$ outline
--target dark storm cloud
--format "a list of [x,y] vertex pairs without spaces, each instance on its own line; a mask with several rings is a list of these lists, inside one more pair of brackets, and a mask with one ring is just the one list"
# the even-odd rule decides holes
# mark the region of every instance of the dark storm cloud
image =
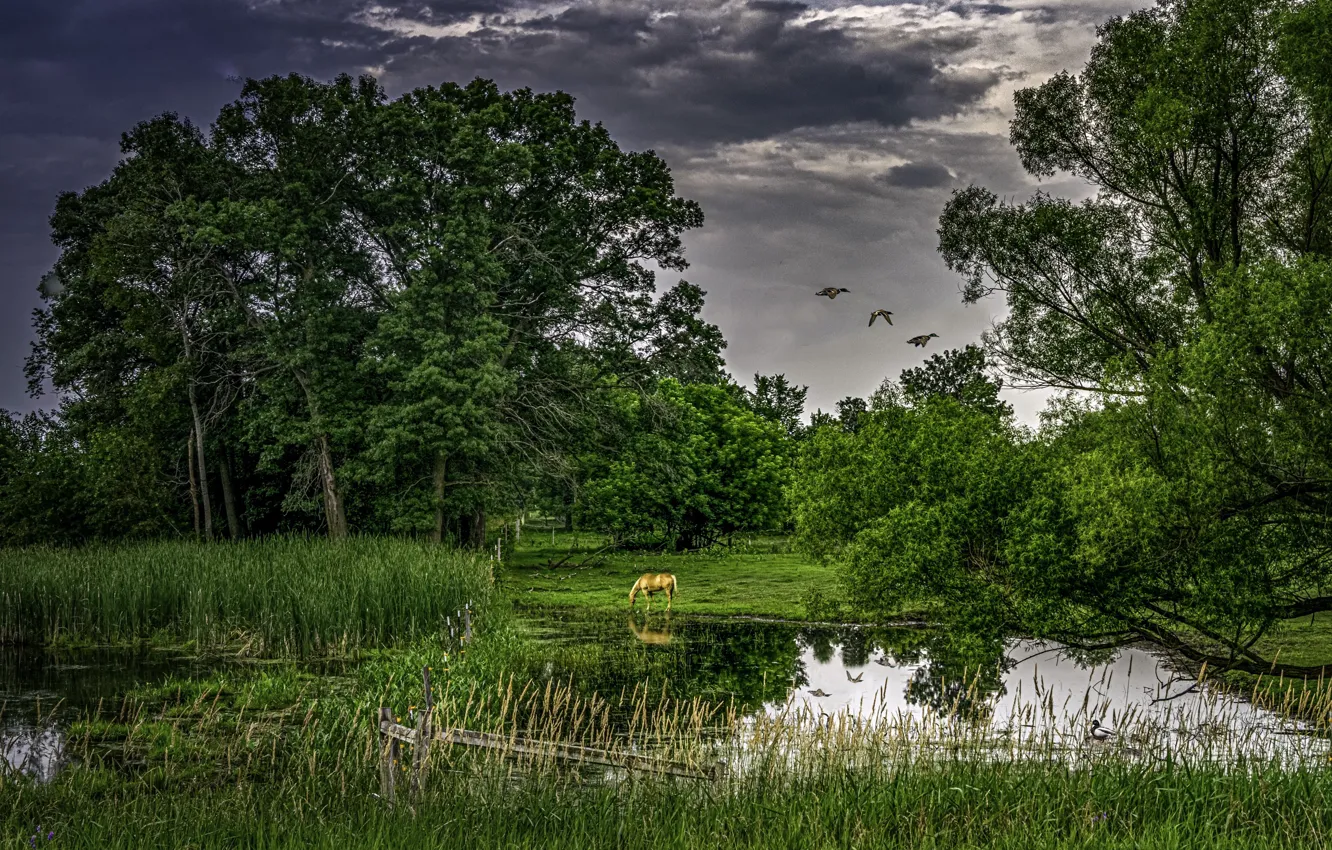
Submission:
[[1000,4],[990,3],[967,4],[957,3],[948,7],[949,10],[965,17],[970,14],[985,15],[1008,15],[1015,11],[1012,7]]
[[302,71],[322,78],[379,56],[370,51],[381,36],[342,17],[313,14],[313,7],[273,3],[251,6],[236,0],[91,0],[76,3],[54,0],[8,0],[0,13],[0,191],[0,292],[6,305],[0,316],[0,407],[25,407],[21,366],[30,338],[30,311],[38,305],[36,286],[57,255],[49,240],[47,220],[59,192],[82,189],[105,178],[118,158],[118,136],[138,122],[165,111],[176,111],[206,126],[222,104],[236,96],[239,85],[226,77]]
[[[462,36],[405,37],[408,47],[384,65],[389,75],[408,85],[435,80],[442,69],[463,75],[475,73],[535,86],[554,82],[609,119],[632,143],[705,145],[770,137],[793,129],[852,122],[870,122],[889,127],[956,114],[983,96],[998,81],[998,73],[955,74],[944,70],[950,56],[974,46],[974,38],[955,32],[916,35],[888,41],[865,39],[828,21],[801,21],[806,4],[763,0],[741,4],[681,3],[664,15],[658,6],[627,0],[619,3],[577,5],[555,13],[494,26]],[[417,14],[382,17],[383,27],[405,33],[428,23]]]
[[[26,407],[21,371],[39,282],[55,258],[45,223],[58,193],[104,180],[118,158],[117,136],[141,120],[172,110],[206,126],[240,87],[228,78],[300,72],[318,78],[373,69],[393,96],[416,85],[489,77],[505,88],[563,89],[578,97],[579,117],[602,121],[625,148],[658,148],[672,165],[681,193],[703,202],[709,225],[687,236],[692,279],[710,291],[707,315],[726,332],[736,375],[784,370],[811,386],[811,400],[825,407],[844,394],[864,394],[915,356],[900,340],[883,349],[884,333],[866,334],[855,303],[810,305],[809,284],[840,282],[884,296],[902,318],[945,331],[958,305],[955,282],[933,256],[939,193],[916,190],[977,181],[1009,193],[1026,187],[1007,142],[1003,118],[988,129],[945,127],[995,114],[996,94],[1031,66],[1052,74],[1072,37],[1084,58],[1093,24],[1130,7],[1135,0],[1002,0],[808,0],[412,0],[120,0],[0,0],[0,258],[0,407]],[[972,309],[950,331],[957,344],[972,339],[986,316]]]
[[932,162],[912,162],[895,166],[876,176],[876,180],[886,185],[904,188],[934,188],[948,185],[953,182],[953,175],[945,166]]

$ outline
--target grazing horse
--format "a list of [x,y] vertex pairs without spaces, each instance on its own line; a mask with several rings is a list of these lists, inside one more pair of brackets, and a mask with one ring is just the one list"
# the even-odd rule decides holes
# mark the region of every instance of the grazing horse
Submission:
[[632,611],[635,604],[637,594],[641,592],[647,595],[649,612],[653,595],[658,592],[665,592],[668,597],[668,604],[667,608],[669,612],[676,589],[676,579],[671,573],[645,573],[637,580],[630,592],[629,599]]

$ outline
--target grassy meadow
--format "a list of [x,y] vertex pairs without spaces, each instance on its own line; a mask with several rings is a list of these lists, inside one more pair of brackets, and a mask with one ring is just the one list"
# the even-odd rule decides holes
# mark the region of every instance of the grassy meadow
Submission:
[[[733,729],[752,757],[712,781],[581,771],[541,758],[494,751],[431,749],[420,795],[412,797],[402,781],[396,808],[378,797],[378,751],[368,706],[353,696],[306,690],[282,693],[258,678],[253,682],[146,690],[110,712],[72,725],[70,747],[77,764],[44,786],[0,776],[0,841],[19,848],[38,835],[42,846],[223,848],[467,846],[540,848],[871,848],[1323,848],[1332,840],[1332,770],[1251,762],[1226,769],[1201,764],[1145,763],[1089,748],[1072,759],[1043,743],[1022,758],[1008,758],[966,736],[947,747],[841,724],[798,733],[781,718]],[[596,716],[557,687],[518,690],[501,684],[441,698],[435,722],[452,726],[467,712],[484,715],[495,731],[541,729],[550,736],[597,742]],[[696,705],[648,707],[642,700],[633,710],[639,739],[663,744],[676,758],[706,757],[705,715]]]
[[[785,537],[761,535],[737,536],[732,546],[688,554],[626,551],[602,551],[609,541],[602,535],[530,528],[507,558],[500,574],[505,594],[518,606],[573,607],[618,611],[628,609],[628,592],[641,574],[649,572],[671,572],[677,577],[678,591],[672,610],[682,613],[713,616],[748,616],[797,620],[820,619],[832,612],[849,616],[843,606],[827,605],[840,597],[834,569],[817,563],[793,551]],[[659,595],[652,603],[654,610],[665,605],[665,598]],[[647,600],[641,596],[636,607],[644,608]]]

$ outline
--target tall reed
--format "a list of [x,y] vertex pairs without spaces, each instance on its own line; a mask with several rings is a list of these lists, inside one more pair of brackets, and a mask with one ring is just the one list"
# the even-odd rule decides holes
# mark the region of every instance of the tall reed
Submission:
[[448,617],[470,602],[477,615],[487,610],[495,594],[489,562],[482,557],[416,542],[386,538],[362,538],[336,542],[314,539],[286,538],[234,543],[167,542],[90,547],[72,550],[33,548],[0,551],[0,643],[35,644],[81,643],[112,644],[151,640],[191,642],[200,647],[228,646],[258,654],[311,654],[388,646],[438,632]]
[[[1088,758],[996,758],[980,736],[961,747],[938,746],[942,727],[905,732],[854,724],[847,715],[821,719],[813,729],[801,709],[766,716],[748,726],[725,709],[692,701],[671,704],[643,691],[582,701],[561,685],[507,682],[438,706],[437,723],[474,726],[467,714],[489,719],[492,731],[561,737],[652,750],[708,750],[708,730],[722,726],[751,750],[751,762],[713,782],[611,770],[574,770],[551,759],[438,746],[432,752],[421,795],[411,799],[401,784],[396,808],[377,796],[379,751],[371,717],[348,703],[298,705],[259,716],[250,692],[236,693],[225,711],[215,693],[184,694],[175,702],[123,704],[72,728],[67,747],[76,764],[47,786],[0,776],[0,837],[23,842],[40,827],[56,834],[52,846],[327,847],[400,847],[435,846],[578,848],[830,847],[1145,848],[1326,848],[1332,835],[1332,771],[1316,765],[1292,766],[1254,760],[1244,765],[1135,760],[1112,748],[1085,747]],[[637,714],[633,735],[604,737],[596,708],[614,701]]]

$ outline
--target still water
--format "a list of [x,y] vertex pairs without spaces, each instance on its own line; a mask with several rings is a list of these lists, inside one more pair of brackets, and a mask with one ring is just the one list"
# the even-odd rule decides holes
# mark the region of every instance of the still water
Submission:
[[[823,627],[785,623],[664,616],[540,611],[521,614],[523,630],[547,646],[550,660],[529,675],[572,681],[582,693],[614,694],[645,681],[675,697],[731,701],[749,717],[780,716],[816,723],[840,715],[883,724],[945,722],[983,725],[991,734],[1035,737],[1046,733],[1082,742],[1093,719],[1129,738],[1130,730],[1153,729],[1156,746],[1224,738],[1228,753],[1267,753],[1316,744],[1301,727],[1228,694],[1200,685],[1164,657],[1138,647],[1093,656],[1077,655],[1055,645],[1015,639],[969,655],[959,654],[939,632],[914,628]],[[129,689],[175,677],[202,676],[235,661],[124,653],[51,654],[0,649],[0,764],[42,781],[51,779],[65,762],[64,722],[99,705],[114,709]]]
[[676,696],[736,700],[752,714],[818,724],[849,716],[859,724],[960,729],[1019,742],[1040,740],[1061,749],[1079,748],[1091,738],[1093,722],[1113,732],[1105,738],[1133,752],[1213,757],[1326,756],[1325,741],[1312,739],[1307,728],[1194,678],[1193,674],[1161,654],[1139,646],[1092,654],[1075,652],[1057,644],[1013,639],[962,655],[939,631],[915,628],[822,627],[792,624],[696,619],[663,615],[605,618],[545,613],[530,615],[529,628],[543,640],[570,648],[600,648],[599,691],[615,692],[626,677],[666,679]]

